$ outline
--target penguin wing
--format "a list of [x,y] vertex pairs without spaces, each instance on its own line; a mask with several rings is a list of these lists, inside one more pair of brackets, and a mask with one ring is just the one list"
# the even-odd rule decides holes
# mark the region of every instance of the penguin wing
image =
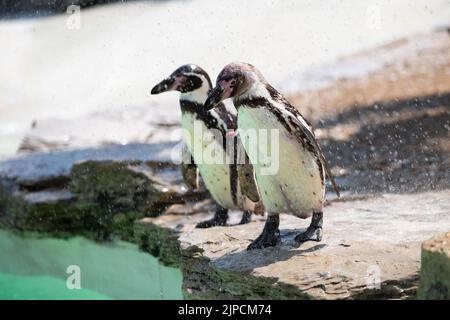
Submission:
[[195,190],[199,188],[199,184],[200,174],[197,165],[196,165],[192,156],[186,146],[185,144],[182,149],[182,158],[181,171],[184,183],[191,189]]
[[[259,214],[264,213],[264,208],[260,196],[256,180],[254,169],[247,154],[244,151],[245,158],[243,163],[238,163],[238,158],[239,150],[243,150],[239,136],[236,136],[232,138],[226,136],[226,132],[230,130],[237,130],[237,112],[233,105],[232,110],[230,105],[225,105],[224,103],[220,103],[215,109],[215,113],[211,115],[217,119],[217,126],[224,134],[224,148],[228,153],[228,148],[232,145],[234,150],[232,154],[234,159],[234,165],[230,165],[230,170],[236,170],[237,181],[231,181],[230,184],[239,184],[240,188],[240,193],[252,202],[256,204],[254,213]],[[232,144],[228,144],[226,143],[227,139],[234,139]]]
[[293,126],[299,129],[300,133],[298,138],[307,143],[310,147],[311,151],[314,151],[317,157],[320,161],[325,169],[326,173],[332,184],[334,190],[337,196],[340,197],[340,192],[338,187],[332,174],[328,163],[316,139],[312,130],[309,126],[307,121],[297,112],[295,108],[291,106],[292,110],[289,111],[292,113],[292,116],[287,116]]
[[245,152],[245,163],[237,165],[238,179],[242,195],[246,196],[249,199],[253,202],[258,202],[261,200],[256,180],[254,169],[247,154]]

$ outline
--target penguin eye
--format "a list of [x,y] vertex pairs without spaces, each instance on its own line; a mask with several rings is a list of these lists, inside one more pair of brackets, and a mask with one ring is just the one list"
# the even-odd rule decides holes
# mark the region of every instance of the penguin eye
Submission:
[[230,82],[230,86],[233,87],[236,85],[236,79],[232,79]]

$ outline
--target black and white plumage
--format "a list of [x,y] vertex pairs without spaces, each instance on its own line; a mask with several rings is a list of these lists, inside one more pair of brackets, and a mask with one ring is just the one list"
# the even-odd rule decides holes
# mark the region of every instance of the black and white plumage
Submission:
[[[313,215],[312,223],[306,232],[297,236],[296,240],[300,242],[308,240],[320,241],[322,234],[322,215],[325,196],[325,175],[330,179],[337,194],[339,193],[326,160],[316,140],[311,126],[293,106],[277,91],[267,82],[258,70],[251,65],[244,63],[231,63],[222,70],[218,77],[216,86],[210,93],[205,106],[208,110],[225,99],[232,97],[238,112],[238,130],[246,150],[255,169],[258,185],[265,208],[269,215],[263,234],[250,245],[249,249],[260,248],[273,245],[279,242],[279,213],[289,213],[302,218],[307,218]],[[265,141],[257,144],[257,148],[252,148],[249,133],[253,130],[259,131],[276,129],[279,135],[277,141]],[[269,165],[261,160],[263,148],[271,153],[278,150],[278,170],[272,174],[263,174],[263,170]]]
[[[180,105],[182,113],[182,124],[185,145],[192,156],[194,164],[183,164],[183,176],[187,185],[191,187],[198,186],[196,171],[198,169],[206,187],[219,206],[213,219],[199,223],[196,227],[209,227],[219,225],[225,225],[228,218],[228,209],[244,209],[244,214],[240,223],[246,223],[250,221],[251,213],[255,212],[260,214],[264,212],[263,207],[256,184],[253,168],[249,161],[245,163],[237,163],[237,152],[230,153],[231,147],[235,151],[239,142],[237,138],[232,139],[231,146],[227,146],[227,132],[235,130],[237,125],[236,111],[228,108],[223,104],[218,105],[214,110],[207,111],[204,107],[208,92],[212,89],[212,84],[208,75],[203,69],[195,65],[189,64],[180,67],[153,88],[151,93],[156,94],[171,90],[176,90],[180,92]],[[205,150],[212,147],[216,156],[224,160],[220,163],[211,163],[204,160]],[[201,128],[201,135],[197,130]]]

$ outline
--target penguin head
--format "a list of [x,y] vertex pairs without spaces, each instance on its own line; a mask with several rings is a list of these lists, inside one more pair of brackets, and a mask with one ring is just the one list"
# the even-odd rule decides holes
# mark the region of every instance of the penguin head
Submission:
[[215,87],[209,92],[207,101],[205,103],[206,110],[214,108],[217,104],[226,99],[236,97],[246,93],[256,81],[265,82],[264,78],[258,70],[251,64],[239,62],[235,62],[229,64],[224,67],[218,76]]
[[168,77],[163,80],[152,88],[151,94],[157,94],[168,91],[178,91],[182,93],[187,93],[192,92],[203,89],[209,90],[212,86],[211,81],[207,73],[203,69],[196,65],[192,64],[187,64],[182,66],[177,69]]

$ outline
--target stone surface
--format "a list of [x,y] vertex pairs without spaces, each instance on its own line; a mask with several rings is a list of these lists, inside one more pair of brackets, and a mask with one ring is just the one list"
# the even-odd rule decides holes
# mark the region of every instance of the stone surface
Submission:
[[112,145],[170,143],[179,141],[182,135],[173,128],[179,126],[179,115],[177,118],[166,116],[158,111],[161,106],[149,105],[151,106],[139,106],[110,109],[68,119],[48,118],[35,120],[31,128],[25,136],[19,148],[19,152],[44,151],[68,148],[87,148],[102,147]]
[[450,300],[450,231],[444,234],[436,236],[423,243],[422,248],[421,273],[419,292],[418,298],[423,299],[433,299]]
[[92,148],[82,148],[74,149],[54,150],[47,152],[25,153],[0,161],[0,177],[3,179],[11,179],[24,186],[37,184],[40,182],[67,178],[70,174],[73,164],[89,160],[94,161],[134,161],[151,162],[155,163],[160,162],[170,163],[179,160],[179,154],[172,149],[178,144],[173,142],[164,144],[141,144],[115,145]]
[[153,145],[137,144],[122,146],[118,145],[99,148],[71,149],[44,152],[26,153],[0,162],[0,227],[43,232],[58,236],[67,236],[81,234],[92,238],[106,240],[118,232],[123,238],[132,226],[134,220],[146,216],[156,216],[167,208],[191,201],[204,200],[208,193],[203,189],[192,191],[183,184],[180,167],[173,162],[177,154],[174,150],[175,143]]
[[[286,215],[282,215],[280,228],[284,243],[278,247],[246,252],[247,245],[262,231],[264,219],[256,216],[249,225],[229,227],[217,227],[213,229],[194,229],[195,224],[208,216],[204,214],[183,217],[171,215],[164,215],[157,218],[145,218],[142,223],[149,223],[176,230],[183,248],[198,247],[214,268],[268,278],[276,278],[276,283],[291,285],[314,298],[325,299],[359,298],[368,297],[399,298],[415,297],[420,265],[420,243],[434,234],[450,230],[450,192],[438,192],[409,195],[392,195],[386,194],[379,197],[350,201],[333,202],[325,208],[324,235],[322,242],[307,242],[298,247],[293,240],[295,234],[305,229],[310,222]],[[239,222],[239,214],[234,214],[232,223]]]
[[70,201],[74,199],[74,195],[70,191],[66,190],[43,190],[45,191],[27,192],[22,195],[23,199],[26,203],[32,204],[45,203],[55,203],[67,201]]

